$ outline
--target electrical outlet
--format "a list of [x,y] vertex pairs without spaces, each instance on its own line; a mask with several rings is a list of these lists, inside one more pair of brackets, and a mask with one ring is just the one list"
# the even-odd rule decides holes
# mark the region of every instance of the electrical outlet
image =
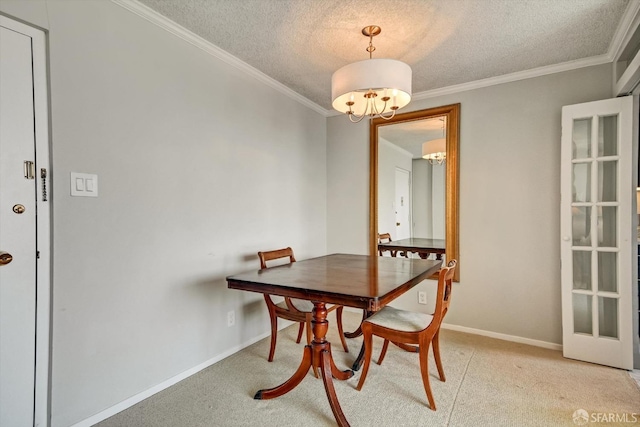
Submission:
[[419,291],[418,294],[418,303],[421,304],[427,304],[427,296],[425,291]]
[[235,312],[236,311],[232,310],[228,312],[227,317],[227,326],[230,327],[234,325],[235,323]]

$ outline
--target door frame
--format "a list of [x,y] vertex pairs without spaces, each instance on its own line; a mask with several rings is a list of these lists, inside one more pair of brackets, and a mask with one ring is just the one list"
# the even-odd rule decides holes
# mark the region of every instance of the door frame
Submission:
[[[51,182],[49,94],[47,73],[48,65],[47,35],[45,31],[0,14],[0,25],[30,37],[32,41],[35,149],[36,179],[38,183],[36,195],[36,207],[37,211],[36,222],[37,249],[36,278],[36,335],[34,406],[34,426],[48,426],[50,417],[49,393],[50,387],[51,281],[51,262],[52,258],[51,247],[51,210],[52,188]],[[41,169],[46,169],[47,174],[46,181],[47,198],[43,201]]]

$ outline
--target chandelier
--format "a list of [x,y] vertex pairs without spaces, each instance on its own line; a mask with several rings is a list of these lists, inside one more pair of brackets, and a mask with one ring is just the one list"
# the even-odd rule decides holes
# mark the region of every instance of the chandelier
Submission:
[[422,157],[427,160],[433,165],[437,164],[439,165],[443,164],[446,160],[446,139],[444,135],[444,119],[440,119],[442,122],[442,138],[427,141],[422,144]]
[[369,38],[369,45],[366,49],[369,54],[369,59],[349,64],[337,70],[332,77],[332,105],[334,109],[348,115],[350,121],[357,123],[367,116],[371,118],[378,117],[388,120],[394,117],[397,110],[407,105],[411,99],[412,70],[408,65],[400,61],[389,59],[373,59],[372,54],[375,49],[372,43],[373,38],[382,32],[379,26],[371,25],[362,29],[362,34]]

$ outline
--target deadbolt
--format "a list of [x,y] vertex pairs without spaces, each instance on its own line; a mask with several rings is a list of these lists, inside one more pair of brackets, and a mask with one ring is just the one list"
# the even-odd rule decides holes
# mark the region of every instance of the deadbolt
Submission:
[[25,208],[24,205],[20,204],[17,204],[13,206],[13,211],[17,214],[21,214],[25,212]]
[[12,255],[6,252],[1,252],[0,250],[0,265],[5,265],[10,263],[13,259]]

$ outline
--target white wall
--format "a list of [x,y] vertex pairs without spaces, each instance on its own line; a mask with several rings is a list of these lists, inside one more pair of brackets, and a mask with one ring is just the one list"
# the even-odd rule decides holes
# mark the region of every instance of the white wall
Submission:
[[446,162],[445,164],[432,166],[431,171],[432,196],[430,208],[432,212],[432,237],[435,239],[446,239]]
[[327,124],[327,253],[338,253],[368,254],[369,214],[369,125],[365,120],[358,123],[351,123],[346,116],[342,115],[329,119]]
[[[452,307],[445,322],[456,325],[553,343],[561,343],[559,224],[561,106],[611,97],[611,65],[607,64],[412,102],[405,112],[461,102],[460,157],[460,281],[454,288]],[[342,116],[328,118],[328,252],[360,248],[362,253],[367,253],[368,241],[368,211],[369,154],[368,123],[351,124]],[[432,287],[427,281],[399,299],[397,305],[415,310],[425,310],[417,302],[417,291]],[[331,212],[339,206],[342,214],[339,218]],[[343,237],[344,230],[351,230],[347,239]],[[350,182],[347,190],[339,182]]]
[[[257,251],[292,245],[299,259],[326,253],[326,119],[253,78],[109,1],[1,1],[0,10],[49,29],[51,85],[54,261],[52,324],[52,426],[67,426],[87,418],[187,370],[216,358],[268,332],[269,323],[262,295],[227,290],[225,276],[258,267]],[[96,173],[99,177],[99,198],[73,198],[69,196],[69,172]],[[236,327],[226,328],[228,310],[236,310]]]
[[446,163],[431,165],[426,159],[413,159],[412,201],[413,221],[413,237],[422,238],[445,239],[445,211],[446,191],[445,183]]
[[413,159],[412,164],[412,169],[413,173],[412,180],[412,237],[432,238],[433,231],[432,198],[432,170],[433,166],[426,160],[422,159]]

